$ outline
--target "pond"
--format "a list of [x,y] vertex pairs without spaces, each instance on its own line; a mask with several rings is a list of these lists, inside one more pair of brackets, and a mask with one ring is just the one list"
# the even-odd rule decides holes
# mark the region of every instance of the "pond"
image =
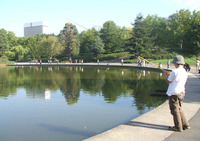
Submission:
[[64,141],[69,140],[77,141],[82,140],[117,126],[141,115],[155,108],[167,100],[165,97],[156,97],[150,96],[150,93],[155,90],[163,90],[167,88],[165,81],[159,72],[148,70],[136,69],[98,67],[66,67],[68,66],[58,67],[6,67],[0,69],[0,141],[50,141]]

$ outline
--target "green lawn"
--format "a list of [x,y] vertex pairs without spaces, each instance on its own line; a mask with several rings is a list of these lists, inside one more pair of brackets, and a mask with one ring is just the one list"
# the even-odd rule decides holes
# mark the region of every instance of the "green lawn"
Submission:
[[[155,63],[159,64],[159,63],[163,64],[167,64],[167,59],[157,60],[146,59],[149,61],[153,63]],[[194,58],[185,58],[185,63],[192,65],[195,65],[196,61],[197,60],[193,57]],[[128,63],[137,63],[137,59],[133,59],[129,60],[126,60],[123,62]],[[174,59],[170,59],[170,62],[174,61],[172,60]]]
[[[195,65],[196,61],[195,58],[186,58],[184,59],[185,63],[192,65]],[[160,60],[151,60],[152,63],[156,63],[167,64],[167,59],[164,59]],[[170,59],[170,62],[174,61],[172,60],[174,59]]]
[[5,59],[0,58],[0,64],[6,65],[13,64],[15,63],[13,61],[9,61]]

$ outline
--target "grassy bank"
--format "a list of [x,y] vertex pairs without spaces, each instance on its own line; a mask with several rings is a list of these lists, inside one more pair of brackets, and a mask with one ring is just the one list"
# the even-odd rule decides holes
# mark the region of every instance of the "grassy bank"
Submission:
[[[186,58],[184,59],[185,63],[192,65],[195,65],[196,61],[195,58]],[[167,59],[164,59],[160,60],[151,60],[152,63],[156,63],[167,64]],[[174,61],[172,60],[174,59],[170,59],[170,62]]]
[[4,66],[8,65],[16,63],[13,61],[9,61],[6,59],[4,59],[0,58],[0,67],[6,67]]
[[[195,65],[196,61],[196,58],[194,57],[190,58],[185,58],[185,63],[192,65]],[[153,63],[159,64],[159,63],[163,64],[167,64],[167,59],[156,60],[148,59],[147,60]],[[123,61],[126,63],[137,63],[137,59],[132,59],[128,60]],[[170,62],[174,61],[172,60],[174,59],[170,59]]]

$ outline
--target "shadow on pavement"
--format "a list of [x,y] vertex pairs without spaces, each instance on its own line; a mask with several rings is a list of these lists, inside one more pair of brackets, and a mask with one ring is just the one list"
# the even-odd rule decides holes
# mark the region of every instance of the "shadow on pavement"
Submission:
[[135,126],[147,128],[149,128],[161,130],[168,130],[168,128],[169,126],[164,125],[160,125],[147,123],[134,121],[130,121],[126,123],[123,125]]

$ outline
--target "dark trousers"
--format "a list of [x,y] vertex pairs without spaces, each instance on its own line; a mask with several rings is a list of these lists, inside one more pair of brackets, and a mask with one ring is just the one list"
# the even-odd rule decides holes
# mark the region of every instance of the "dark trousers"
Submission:
[[172,116],[173,114],[173,119],[175,127],[176,128],[180,131],[182,131],[184,127],[188,127],[189,125],[189,124],[185,117],[184,113],[182,109],[181,104],[183,100],[185,95],[184,93],[181,93],[177,95],[173,95],[169,97],[169,105],[171,112]]

